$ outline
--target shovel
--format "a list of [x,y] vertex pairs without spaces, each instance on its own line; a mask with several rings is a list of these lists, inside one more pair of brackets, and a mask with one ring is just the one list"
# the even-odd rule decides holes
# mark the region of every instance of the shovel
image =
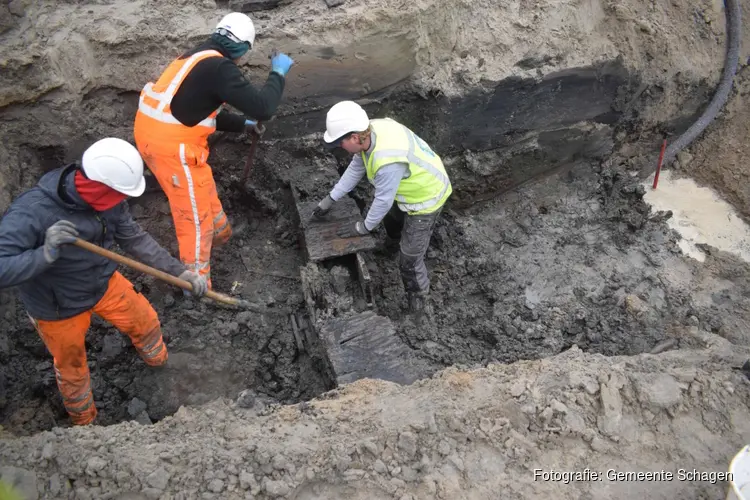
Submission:
[[[192,292],[192,285],[186,281],[129,258],[110,251],[103,248],[80,239],[76,238],[73,245],[132,268],[136,270],[152,276],[173,285]],[[254,312],[261,313],[265,312],[261,306],[248,301],[239,299],[210,290],[205,293],[205,296],[221,303],[246,309]]]

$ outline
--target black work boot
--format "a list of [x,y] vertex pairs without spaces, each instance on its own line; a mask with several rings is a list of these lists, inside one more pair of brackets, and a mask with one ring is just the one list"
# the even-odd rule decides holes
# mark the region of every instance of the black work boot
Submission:
[[384,241],[383,248],[383,252],[387,255],[393,256],[397,254],[400,250],[400,240],[386,236]]

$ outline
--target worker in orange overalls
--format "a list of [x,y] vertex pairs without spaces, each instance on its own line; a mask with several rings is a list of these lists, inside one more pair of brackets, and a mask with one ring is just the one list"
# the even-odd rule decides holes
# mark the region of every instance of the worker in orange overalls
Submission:
[[116,243],[125,251],[148,264],[191,283],[193,295],[200,296],[208,290],[205,278],[190,270],[172,256],[135,222],[130,214],[126,198],[140,196],[145,188],[142,159],[134,146],[119,138],[105,138],[91,145],[84,153],[80,164],[74,163],[45,174],[36,186],[14,200],[0,222],[0,288],[18,287],[20,298],[30,319],[53,358],[55,375],[64,405],[74,425],[85,425],[93,422],[97,414],[92,393],[84,340],[93,314],[104,318],[129,337],[140,356],[148,366],[159,366],[167,363],[168,355],[157,314],[146,298],[134,290],[133,285],[117,271],[118,263],[73,245],[77,238],[109,249]]
[[[234,12],[223,17],[208,40],[174,60],[155,83],[147,83],[142,91],[134,125],[134,133],[136,144],[148,167],[154,174],[169,200],[182,262],[205,277],[210,287],[210,258],[212,247],[226,243],[233,231],[220,202],[211,169],[207,162],[209,152],[207,138],[216,130],[240,133],[249,130],[258,133],[257,121],[270,119],[275,112],[283,93],[286,75],[294,62],[288,55],[275,52],[271,61],[272,67],[263,89],[257,90],[247,81],[237,66],[237,61],[251,49],[255,38],[255,26],[247,15]],[[224,103],[228,103],[253,119],[221,110]]]

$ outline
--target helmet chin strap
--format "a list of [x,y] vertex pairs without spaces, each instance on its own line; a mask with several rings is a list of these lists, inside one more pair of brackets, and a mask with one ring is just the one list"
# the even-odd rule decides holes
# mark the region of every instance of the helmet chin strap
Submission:
[[230,31],[224,28],[217,28],[214,32],[218,34],[228,38],[234,42],[237,43],[247,43],[242,41],[237,37]]

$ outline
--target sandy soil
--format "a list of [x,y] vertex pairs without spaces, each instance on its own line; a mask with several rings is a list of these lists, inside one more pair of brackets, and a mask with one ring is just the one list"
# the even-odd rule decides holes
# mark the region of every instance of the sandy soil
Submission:
[[[115,427],[47,431],[28,438],[3,438],[0,457],[23,488],[43,492],[43,498],[111,499],[264,498],[326,499],[451,499],[510,498],[617,499],[636,496],[649,499],[722,497],[728,484],[708,474],[726,472],[730,457],[750,439],[745,410],[750,399],[750,386],[745,376],[731,368],[748,354],[718,337],[692,330],[679,333],[713,347],[697,351],[685,350],[656,356],[614,357],[586,354],[575,348],[549,359],[463,371],[449,369],[430,379],[407,387],[371,380],[360,381],[308,403],[281,407],[256,401],[250,409],[229,400],[219,400],[199,409],[184,409],[150,427],[128,422]],[[586,468],[601,475],[594,480],[552,481],[534,475],[555,471],[585,474]],[[672,473],[659,481],[618,480],[613,475],[639,471]],[[689,481],[684,474],[696,471],[702,475]]]
[[690,175],[705,184],[720,190],[746,219],[750,216],[750,168],[747,163],[748,151],[747,137],[750,132],[748,121],[750,114],[746,101],[750,86],[746,65],[735,80],[734,92],[724,111],[711,129],[704,134],[704,139],[682,154],[675,166],[679,173]]

